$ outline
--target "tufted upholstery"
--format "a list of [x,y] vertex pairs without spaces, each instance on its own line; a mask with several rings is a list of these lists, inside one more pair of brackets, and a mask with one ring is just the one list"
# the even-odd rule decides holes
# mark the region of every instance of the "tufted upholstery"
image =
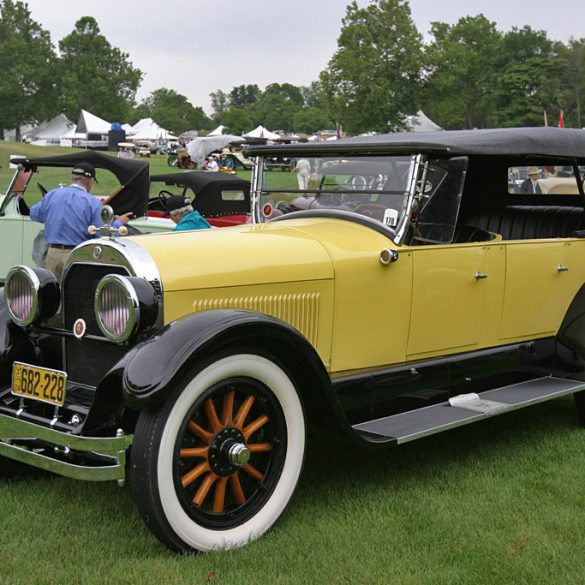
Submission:
[[574,231],[585,229],[585,217],[583,208],[575,207],[551,206],[508,206],[502,211],[475,215],[467,217],[464,221],[465,225],[478,227],[496,233],[501,234],[504,240],[567,237]]

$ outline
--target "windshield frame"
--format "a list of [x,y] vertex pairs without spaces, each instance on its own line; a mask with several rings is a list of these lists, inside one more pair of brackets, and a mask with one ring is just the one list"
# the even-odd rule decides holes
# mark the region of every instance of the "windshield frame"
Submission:
[[[410,218],[413,212],[414,202],[417,195],[417,184],[420,184],[419,177],[425,170],[423,163],[425,159],[424,154],[397,154],[386,155],[390,158],[400,159],[408,162],[409,166],[403,182],[404,188],[399,190],[376,189],[368,188],[347,190],[354,195],[365,194],[370,194],[374,191],[378,194],[403,195],[402,212],[395,227],[386,226],[382,220],[372,220],[385,228],[396,245],[400,245],[404,239],[410,224]],[[268,193],[297,193],[299,197],[338,192],[340,191],[333,189],[323,189],[323,180],[319,181],[319,188],[301,189],[296,188],[277,189],[279,188],[268,189],[264,184],[266,170],[263,156],[257,156],[254,160],[254,166],[251,181],[251,192],[252,218],[254,223],[265,223],[276,219],[267,219],[263,213],[263,198]],[[358,153],[342,157],[351,159],[349,163],[354,162],[358,164],[360,158],[367,162],[374,158],[379,159],[382,155],[378,154],[373,158],[369,153],[362,155]],[[352,218],[350,217],[362,218],[367,216],[348,210],[340,214],[332,213],[332,216]],[[303,216],[307,217],[312,215],[324,217],[328,209],[303,211]],[[320,160],[328,160],[330,157],[317,154],[315,157],[302,157]],[[287,218],[288,214],[278,216],[279,221]],[[298,215],[293,211],[291,219]],[[329,211],[336,212],[335,208]]]

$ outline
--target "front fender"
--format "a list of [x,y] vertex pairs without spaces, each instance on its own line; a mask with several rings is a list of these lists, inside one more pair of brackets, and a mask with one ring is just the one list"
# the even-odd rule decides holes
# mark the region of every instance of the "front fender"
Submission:
[[[347,422],[335,397],[329,376],[315,349],[296,329],[278,319],[262,314],[238,310],[204,311],[182,318],[167,325],[159,333],[132,349],[115,368],[121,377],[124,400],[129,407],[137,409],[153,408],[160,404],[198,363],[219,352],[237,348],[242,351],[260,352],[278,360],[289,372],[296,385],[310,420],[320,420],[319,428],[328,432],[339,431],[339,424],[347,429]],[[331,417],[324,417],[323,412],[331,412]]]

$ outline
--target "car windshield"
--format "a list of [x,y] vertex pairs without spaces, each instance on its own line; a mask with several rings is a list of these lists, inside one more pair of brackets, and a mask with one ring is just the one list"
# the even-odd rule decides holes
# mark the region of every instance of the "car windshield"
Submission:
[[397,228],[404,214],[413,171],[414,160],[409,156],[371,156],[367,157],[316,157],[291,160],[290,167],[293,173],[264,167],[262,174],[262,183],[256,207],[258,221],[266,221],[290,212],[304,210],[322,210],[326,209],[352,212],[372,218],[391,228]]

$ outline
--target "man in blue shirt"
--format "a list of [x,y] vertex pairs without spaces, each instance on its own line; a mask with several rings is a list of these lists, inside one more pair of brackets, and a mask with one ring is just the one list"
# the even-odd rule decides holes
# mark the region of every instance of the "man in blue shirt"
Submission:
[[203,229],[207,229],[211,227],[205,218],[201,216],[198,211],[194,211],[189,199],[185,196],[177,195],[168,198],[166,204],[166,209],[169,214],[171,219],[177,224],[173,231],[177,231]]
[[[93,237],[88,232],[88,226],[93,225],[99,227],[103,226],[101,215],[103,206],[99,199],[89,194],[96,178],[94,165],[82,162],[76,165],[72,171],[72,184],[68,187],[56,188],[47,193],[42,200],[31,207],[30,212],[31,219],[45,224],[45,236],[49,244],[49,249],[47,255],[47,268],[53,272],[60,282],[64,264],[72,249],[79,244]],[[118,217],[112,225],[117,228],[125,225],[132,214],[130,212]]]

